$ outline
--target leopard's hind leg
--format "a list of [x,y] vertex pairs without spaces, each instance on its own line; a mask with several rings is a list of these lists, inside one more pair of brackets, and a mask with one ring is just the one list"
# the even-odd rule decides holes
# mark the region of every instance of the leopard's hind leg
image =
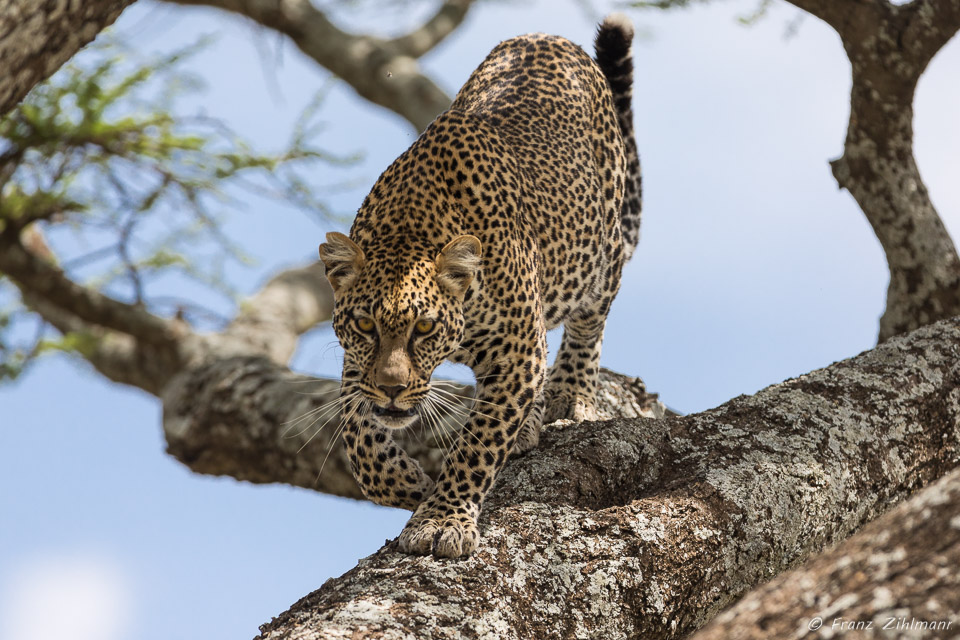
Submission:
[[512,453],[517,454],[521,454],[526,452],[535,448],[539,442],[539,437],[544,415],[544,395],[542,390],[538,395],[536,400],[527,415],[520,430],[515,444]]
[[544,405],[543,420],[548,423],[561,419],[571,419],[579,421],[597,419],[596,405],[597,381],[603,333],[608,305],[604,305],[605,308],[578,314],[565,320],[563,340],[549,375],[544,394]]

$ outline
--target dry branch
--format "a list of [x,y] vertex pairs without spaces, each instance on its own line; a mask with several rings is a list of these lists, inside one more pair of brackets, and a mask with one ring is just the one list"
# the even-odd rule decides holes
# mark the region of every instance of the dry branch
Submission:
[[147,344],[162,346],[172,345],[178,338],[178,330],[174,324],[147,311],[143,307],[119,301],[73,281],[53,262],[28,249],[16,228],[12,227],[0,234],[0,272],[10,277],[18,287],[32,296],[43,300],[56,307],[67,310],[79,320],[128,334]]

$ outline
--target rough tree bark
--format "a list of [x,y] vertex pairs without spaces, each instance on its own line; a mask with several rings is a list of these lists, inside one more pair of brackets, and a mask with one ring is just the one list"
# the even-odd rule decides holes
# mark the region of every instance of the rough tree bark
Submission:
[[18,103],[39,82],[47,78],[103,29],[115,20],[126,6],[132,4],[135,0],[85,0],[81,2],[66,0],[0,0],[0,111],[3,116]]
[[915,491],[960,464],[960,321],[953,318],[888,341],[872,351],[697,415],[656,420],[636,419],[548,427],[537,450],[508,464],[481,515],[481,545],[475,555],[461,562],[400,555],[389,544],[342,577],[331,580],[261,629],[261,640],[325,638],[652,638],[681,637],[691,632],[748,589],[846,536]]
[[885,0],[787,0],[825,21],[838,32],[853,69],[850,117],[843,155],[830,163],[839,186],[848,190],[862,209],[885,251],[890,273],[886,307],[880,321],[879,341],[937,320],[960,314],[960,258],[924,186],[913,152],[913,103],[917,82],[931,60],[960,27],[960,0],[918,0],[897,6]]
[[846,638],[953,638],[960,637],[960,530],[960,468],[869,525],[836,548],[756,589],[694,636],[693,640],[841,637]]

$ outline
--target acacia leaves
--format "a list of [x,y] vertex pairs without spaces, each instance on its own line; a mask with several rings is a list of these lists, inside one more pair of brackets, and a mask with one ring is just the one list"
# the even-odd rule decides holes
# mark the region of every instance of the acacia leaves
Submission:
[[[206,40],[171,54],[150,56],[138,53],[121,42],[102,35],[98,41],[50,79],[33,90],[23,103],[0,121],[0,236],[33,250],[42,245],[44,261],[58,265],[69,279],[123,302],[138,305],[159,316],[176,316],[202,329],[223,325],[224,311],[237,297],[225,270],[230,262],[249,263],[250,259],[223,229],[224,218],[252,195],[286,201],[323,219],[333,216],[310,178],[335,165],[349,165],[356,157],[339,157],[314,144],[321,130],[316,117],[322,105],[323,92],[304,111],[284,148],[268,153],[258,151],[221,121],[200,113],[187,114],[186,104],[202,87],[183,65],[210,43]],[[19,291],[0,275],[0,380],[17,375],[32,358],[50,348],[80,351],[74,335],[51,337],[29,310],[29,291]]]

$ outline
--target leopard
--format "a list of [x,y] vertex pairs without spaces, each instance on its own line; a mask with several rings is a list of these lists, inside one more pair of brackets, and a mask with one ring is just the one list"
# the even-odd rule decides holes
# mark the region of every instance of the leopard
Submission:
[[[622,270],[638,244],[641,206],[641,175],[633,122],[633,25],[624,14],[611,14],[597,26],[593,58],[569,39],[536,32],[499,43],[466,81],[451,104],[378,178],[359,208],[348,235],[330,231],[319,250],[334,297],[333,328],[343,350],[341,432],[348,463],[364,496],[373,502],[414,512],[393,545],[402,553],[443,558],[471,556],[479,542],[478,515],[506,459],[537,447],[542,424],[564,419],[596,421],[599,365],[605,321],[619,288]],[[439,474],[433,479],[397,442],[396,433],[436,414],[445,394],[432,374],[444,360],[469,366],[476,380],[470,414],[447,450]],[[563,336],[552,367],[548,367],[547,331],[563,324]]]

